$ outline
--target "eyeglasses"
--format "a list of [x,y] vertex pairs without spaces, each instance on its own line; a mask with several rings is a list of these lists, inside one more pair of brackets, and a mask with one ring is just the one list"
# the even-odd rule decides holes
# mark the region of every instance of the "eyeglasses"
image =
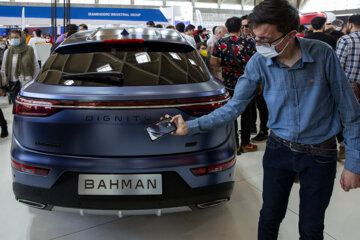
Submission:
[[241,28],[249,28],[249,25],[242,25]]
[[[272,44],[287,36],[288,34],[289,33],[285,34],[275,40],[271,42],[263,42],[256,40],[256,37],[255,40],[256,44],[257,44],[267,47],[271,47]],[[279,44],[282,42],[278,43]]]

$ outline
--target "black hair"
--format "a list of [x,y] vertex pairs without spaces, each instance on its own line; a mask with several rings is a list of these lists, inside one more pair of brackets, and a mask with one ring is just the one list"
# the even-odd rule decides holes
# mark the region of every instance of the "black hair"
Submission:
[[80,24],[79,27],[81,27],[85,30],[88,30],[88,26],[85,24]]
[[206,46],[207,48],[207,44],[203,42],[199,42],[196,44],[196,48],[198,51],[201,47],[202,46]]
[[269,24],[276,25],[279,32],[286,34],[293,30],[298,30],[300,22],[299,11],[294,7],[286,0],[265,0],[256,6],[253,11],[249,16],[249,24],[256,28],[257,25],[264,24]]
[[77,32],[78,30],[78,29],[77,25],[73,24],[68,24],[66,28],[67,32],[68,32],[67,37],[68,37]]
[[217,27],[218,26],[214,26],[212,29],[213,34],[215,35],[215,31]]
[[12,29],[11,31],[10,29],[10,34],[9,35],[13,33],[14,34],[19,34],[17,35],[21,36],[21,30],[19,29]]
[[191,24],[190,24],[185,28],[185,32],[190,31],[195,29],[195,26]]
[[340,19],[335,19],[331,24],[335,26],[337,26],[342,27],[342,26],[344,23],[344,21]]
[[311,24],[314,29],[317,30],[321,29],[325,24],[326,22],[326,18],[324,17],[322,17],[318,16],[320,17],[315,17],[311,20]]
[[185,24],[181,22],[180,22],[176,24],[176,30],[182,33],[184,32],[185,28]]
[[323,32],[326,34],[331,35],[332,32],[335,31],[333,28],[329,28]]
[[40,29],[36,29],[35,32],[36,37],[41,37],[42,31]]
[[150,21],[146,22],[146,25],[151,25],[149,26],[155,27],[155,25],[154,21]]
[[241,17],[241,20],[248,20],[249,15],[248,17],[248,15],[245,15]]
[[155,25],[155,28],[163,28],[163,25],[159,24]]
[[25,32],[27,34],[29,34],[29,32],[28,28],[26,28],[22,31]]
[[304,24],[301,24],[299,27],[298,32],[302,32],[307,29]]
[[229,33],[235,33],[239,32],[239,31],[241,28],[241,19],[238,17],[232,17],[228,19],[227,19],[225,23],[225,25]]
[[356,27],[360,27],[360,15],[358,14],[350,16],[348,22],[355,25]]

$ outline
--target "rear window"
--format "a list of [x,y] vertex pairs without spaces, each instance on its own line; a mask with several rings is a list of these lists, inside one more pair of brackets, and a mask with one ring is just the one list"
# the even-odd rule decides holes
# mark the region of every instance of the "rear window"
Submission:
[[95,76],[105,73],[114,72],[122,74],[121,86],[142,86],[163,85],[186,84],[196,83],[208,81],[210,77],[207,71],[206,67],[196,51],[194,50],[187,52],[150,52],[137,49],[137,51],[123,51],[115,50],[107,52],[64,54],[57,53],[50,56],[48,60],[43,67],[41,72],[37,78],[37,82],[45,84],[71,86],[114,86],[110,81],[102,81],[101,78],[94,81],[89,81],[85,78],[79,79],[75,77],[72,80],[70,76],[63,80],[63,76],[67,75],[87,73],[95,73]]

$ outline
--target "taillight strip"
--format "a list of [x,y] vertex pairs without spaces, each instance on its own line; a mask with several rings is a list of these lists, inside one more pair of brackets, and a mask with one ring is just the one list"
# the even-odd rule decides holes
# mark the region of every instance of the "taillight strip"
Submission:
[[[48,101],[46,104],[41,104],[41,102],[37,103],[30,103],[18,101],[16,98],[16,103],[27,106],[39,107],[58,108],[64,109],[68,108],[75,109],[138,109],[149,108],[153,109],[158,108],[179,108],[184,107],[199,106],[210,105],[221,104],[227,102],[229,99],[229,97],[226,98],[221,100],[204,102],[196,103],[178,104],[174,104],[168,105],[169,104],[148,105],[144,105],[128,106],[130,105],[122,106],[103,106],[93,105],[89,106],[85,105],[67,105],[51,104],[50,105]],[[76,103],[79,104],[86,104],[84,103]]]
[[195,168],[191,168],[190,171],[196,176],[201,176],[209,174],[221,172],[227,170],[231,168],[235,165],[236,161],[236,157],[235,157],[231,159],[232,160],[220,164],[208,166]]
[[38,175],[42,176],[46,176],[49,174],[50,170],[51,169],[36,167],[28,165],[25,165],[17,162],[12,159],[11,160],[11,165],[17,170],[21,172],[27,173],[30,174]]

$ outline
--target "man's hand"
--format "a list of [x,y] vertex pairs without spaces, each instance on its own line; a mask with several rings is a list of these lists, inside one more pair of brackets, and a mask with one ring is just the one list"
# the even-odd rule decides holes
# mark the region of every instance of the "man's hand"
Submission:
[[0,96],[5,96],[6,95],[6,91],[4,89],[0,89]]
[[167,114],[166,113],[165,118],[171,118],[171,122],[176,124],[177,129],[176,131],[171,133],[173,135],[181,136],[189,134],[188,133],[188,129],[186,123],[181,115],[179,114],[175,116],[171,117],[171,116]]
[[359,188],[360,186],[360,174],[353,173],[345,169],[344,169],[341,176],[340,183],[343,190],[347,192],[352,189]]

